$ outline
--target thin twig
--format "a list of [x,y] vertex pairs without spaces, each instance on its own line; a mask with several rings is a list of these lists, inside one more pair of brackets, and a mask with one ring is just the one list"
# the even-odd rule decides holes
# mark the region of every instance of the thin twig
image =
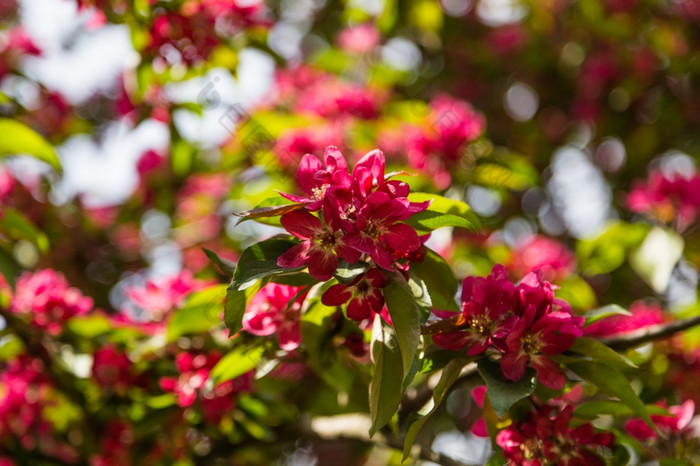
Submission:
[[684,319],[679,319],[669,323],[646,328],[620,336],[599,340],[614,350],[625,350],[640,346],[650,342],[668,338],[681,331],[700,325],[700,315]]

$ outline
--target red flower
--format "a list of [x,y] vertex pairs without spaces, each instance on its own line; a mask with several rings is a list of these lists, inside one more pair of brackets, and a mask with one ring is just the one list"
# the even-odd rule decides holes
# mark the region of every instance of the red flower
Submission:
[[637,182],[627,198],[627,205],[631,211],[648,214],[661,221],[667,223],[675,219],[679,230],[683,230],[695,220],[700,209],[700,177],[696,175],[685,177],[678,174],[670,175],[665,175],[657,171],[653,171],[649,175],[647,183]]
[[297,171],[297,181],[302,191],[309,196],[308,198],[284,193],[279,193],[284,197],[295,202],[305,203],[308,210],[314,211],[321,208],[326,191],[330,186],[341,187],[349,187],[352,182],[346,160],[336,146],[328,146],[325,151],[324,157],[325,169],[317,157],[311,154],[307,154],[302,158]]
[[385,276],[377,268],[372,268],[360,275],[347,285],[339,284],[334,285],[326,291],[322,297],[322,303],[328,306],[338,306],[350,301],[347,310],[347,316],[357,321],[361,321],[370,317],[372,311],[380,313],[384,305],[384,297],[379,289],[386,286],[388,282]]
[[536,309],[534,305],[527,305],[524,314],[518,321],[506,340],[507,351],[501,359],[501,368],[505,377],[511,380],[520,380],[523,376],[528,363],[537,371],[538,379],[546,386],[554,390],[561,390],[566,382],[566,377],[557,363],[551,360],[549,356],[562,353],[571,347],[575,339],[583,334],[583,318],[573,316],[570,312],[558,311],[536,318]]
[[509,465],[535,465],[554,464],[566,466],[586,466],[605,465],[605,461],[594,452],[598,447],[610,447],[614,442],[613,434],[606,433],[596,433],[591,423],[584,423],[573,429],[569,427],[573,413],[573,407],[565,406],[561,412],[552,412],[557,408],[549,406],[541,406],[540,408],[529,412],[526,421],[516,421],[507,428],[499,432],[496,438],[496,443],[504,450],[503,454]]
[[132,372],[132,363],[124,353],[117,350],[114,346],[110,345],[99,349],[94,355],[92,370],[92,374],[94,378],[100,386],[106,389],[115,389],[118,391],[124,391],[131,385],[134,379]]
[[[515,286],[508,280],[506,269],[498,263],[488,277],[468,277],[464,280],[462,290],[462,313],[466,327],[465,331],[448,332],[439,334],[433,336],[433,342],[439,346],[449,349],[458,350],[468,346],[467,355],[471,356],[481,354],[492,344],[498,348],[505,349],[505,338],[517,319],[514,313]],[[451,313],[435,313],[447,318]]]
[[339,256],[350,263],[356,263],[360,257],[360,253],[357,249],[350,247],[340,231],[335,231],[323,226],[321,220],[305,210],[297,210],[283,214],[280,220],[285,229],[296,237],[305,240],[291,248],[277,259],[278,266],[289,268],[308,266],[310,275],[322,282],[330,279],[338,266]]

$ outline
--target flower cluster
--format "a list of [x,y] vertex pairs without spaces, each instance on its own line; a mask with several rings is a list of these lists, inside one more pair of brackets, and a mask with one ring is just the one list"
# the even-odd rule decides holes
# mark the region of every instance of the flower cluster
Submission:
[[529,273],[517,286],[508,279],[506,268],[497,264],[488,277],[468,277],[464,280],[461,298],[463,311],[459,314],[446,311],[434,311],[440,318],[453,320],[460,330],[443,332],[433,335],[433,342],[446,349],[459,350],[466,348],[469,356],[481,354],[490,348],[501,354],[501,370],[507,379],[517,381],[523,377],[528,365],[535,369],[541,382],[552,389],[562,389],[567,381],[560,367],[549,357],[566,351],[583,332],[584,317],[574,316],[569,305],[565,301],[554,298],[552,284],[543,280],[540,272]]
[[267,285],[254,295],[249,302],[242,320],[242,326],[245,331],[258,336],[267,336],[277,333],[280,345],[283,350],[291,351],[297,348],[301,340],[299,317],[306,293],[300,293],[302,288],[272,283]]
[[[308,267],[310,275],[321,281],[328,281],[338,268],[341,259],[354,264],[363,258],[371,258],[375,265],[386,270],[393,270],[395,262],[421,249],[422,242],[416,231],[403,221],[428,207],[429,202],[417,203],[408,201],[409,187],[405,182],[385,178],[385,159],[383,153],[377,150],[370,152],[356,164],[351,175],[345,158],[336,147],[330,146],[325,150],[325,165],[310,153],[304,156],[298,169],[297,180],[305,196],[282,194],[286,198],[300,204],[300,208],[284,214],[280,220],[286,230],[302,241],[278,258],[278,265],[287,268]],[[350,285],[355,291],[333,291],[326,300],[344,302],[353,294],[371,302],[370,306],[374,311],[381,301],[372,290],[384,286],[385,282],[376,273],[369,271]],[[358,316],[367,314],[358,310]]]
[[627,204],[630,210],[649,215],[664,223],[668,223],[675,220],[680,231],[694,222],[700,210],[700,176],[696,175],[688,177],[679,174],[667,175],[657,171],[652,171],[646,182],[637,182],[627,198]]
[[538,269],[542,269],[544,280],[555,281],[567,278],[572,273],[576,266],[576,259],[567,247],[554,239],[543,236],[534,235],[521,242],[518,242],[512,252],[509,267],[518,277],[523,277],[528,273]]
[[450,172],[463,157],[466,146],[480,137],[485,129],[485,118],[472,108],[469,103],[444,95],[439,95],[431,101],[427,117],[421,124],[404,126],[395,131],[387,131],[379,137],[391,153],[406,153],[409,166],[432,178],[436,187],[443,189],[450,185],[452,177]]
[[199,397],[202,404],[203,412],[208,423],[218,424],[224,415],[234,408],[233,394],[245,391],[251,391],[252,373],[247,373],[233,380],[229,380],[213,386],[209,383],[209,376],[212,369],[221,358],[219,352],[213,351],[207,354],[183,352],[177,354],[175,361],[177,369],[181,374],[177,377],[162,377],[159,384],[163,390],[174,393],[177,397],[178,406],[185,407],[191,406]]
[[87,314],[93,307],[93,300],[89,297],[84,296],[79,289],[70,286],[62,274],[51,269],[45,269],[35,273],[25,272],[17,280],[15,293],[11,301],[10,310],[15,313],[21,314],[29,317],[33,325],[46,330],[50,333],[55,335],[61,332],[63,324],[72,317]]
[[[678,437],[691,433],[693,429],[690,425],[694,415],[695,409],[695,403],[691,400],[687,400],[680,405],[668,406],[664,401],[657,404],[663,408],[667,409],[670,415],[650,415],[651,419],[658,429],[666,438],[675,436]],[[651,442],[659,439],[659,435],[648,425],[641,419],[630,419],[625,424],[625,428],[628,434],[640,441],[647,442]]]
[[526,466],[554,465],[567,466],[583,466],[606,465],[605,461],[594,452],[598,447],[611,447],[614,442],[614,435],[610,433],[596,433],[592,424],[583,423],[574,428],[570,427],[574,407],[566,406],[561,410],[545,405],[528,413],[527,420],[514,422],[505,429],[499,432],[495,442],[504,450],[503,454],[509,465]]

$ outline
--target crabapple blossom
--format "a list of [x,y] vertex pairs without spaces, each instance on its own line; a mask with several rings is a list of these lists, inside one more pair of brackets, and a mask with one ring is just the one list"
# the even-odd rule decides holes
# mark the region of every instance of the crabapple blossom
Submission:
[[291,352],[299,346],[301,339],[299,316],[305,293],[295,298],[303,288],[271,283],[264,287],[250,299],[242,321],[242,328],[249,333],[260,336],[267,336],[277,333],[281,349]]
[[384,305],[384,298],[380,289],[386,286],[388,281],[379,269],[372,268],[354,278],[348,285],[340,284],[334,285],[327,290],[322,297],[323,304],[330,306],[336,306],[344,304],[350,301],[347,308],[347,316],[355,320],[360,321],[369,318],[372,312],[380,313]]

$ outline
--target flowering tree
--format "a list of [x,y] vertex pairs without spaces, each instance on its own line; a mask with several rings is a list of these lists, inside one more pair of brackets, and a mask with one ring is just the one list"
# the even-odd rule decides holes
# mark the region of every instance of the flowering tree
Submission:
[[[552,465],[698,464],[700,459],[695,403],[700,402],[697,287],[700,175],[696,174],[698,106],[698,4],[693,0],[552,2],[415,0],[404,2],[274,2],[227,0],[0,1],[0,465],[47,464],[398,464],[402,463]],[[73,22],[50,38],[47,11]],[[76,64],[107,63],[102,73]]]

